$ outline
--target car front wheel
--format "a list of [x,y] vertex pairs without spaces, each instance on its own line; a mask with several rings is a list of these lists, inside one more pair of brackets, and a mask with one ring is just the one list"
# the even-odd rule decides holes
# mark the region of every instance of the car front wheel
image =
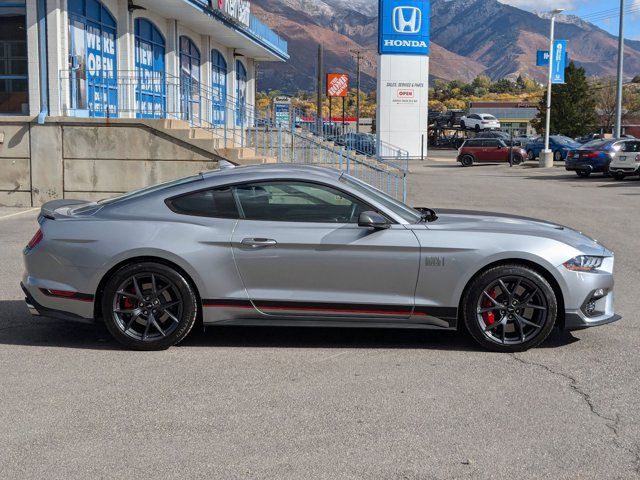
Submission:
[[612,177],[616,180],[622,180],[626,177],[625,176],[623,173],[619,172],[611,172]]
[[512,352],[523,351],[538,345],[547,338],[556,321],[558,305],[554,291],[546,279],[534,270],[522,265],[503,265],[485,271],[474,280],[468,288],[464,297],[462,306],[465,326],[470,334],[479,344],[488,349],[500,352]]
[[164,350],[182,341],[190,331],[195,323],[198,311],[196,295],[193,288],[180,272],[162,263],[142,262],[125,266],[112,275],[106,283],[102,299],[102,311],[106,327],[116,340],[127,347],[137,350]]
[[528,150],[527,152],[527,156],[530,161],[536,160],[535,159],[535,155],[533,151],[532,150]]
[[554,161],[559,162],[563,160],[562,152],[558,151],[555,151],[557,152],[554,152]]

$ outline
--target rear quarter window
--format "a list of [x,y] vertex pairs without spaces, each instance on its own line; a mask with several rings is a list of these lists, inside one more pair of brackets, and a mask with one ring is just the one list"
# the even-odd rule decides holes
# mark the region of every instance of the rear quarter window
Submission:
[[168,199],[166,203],[170,209],[176,213],[185,215],[209,217],[233,219],[239,218],[237,205],[230,187],[223,188],[204,190],[191,193]]

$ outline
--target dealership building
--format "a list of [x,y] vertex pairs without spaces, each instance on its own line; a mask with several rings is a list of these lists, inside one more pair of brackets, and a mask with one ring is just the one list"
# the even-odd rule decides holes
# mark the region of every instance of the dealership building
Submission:
[[240,116],[254,103],[255,61],[286,61],[287,43],[250,13],[250,2],[244,0],[0,0],[0,114],[52,117],[65,116],[103,118],[180,118],[192,122],[218,125],[241,120],[228,118],[226,104],[233,101]]
[[536,132],[532,125],[532,121],[536,118],[538,111],[537,105],[529,102],[505,102],[478,101],[469,103],[469,114],[490,114],[497,118],[500,122],[502,130],[517,135],[534,135]]

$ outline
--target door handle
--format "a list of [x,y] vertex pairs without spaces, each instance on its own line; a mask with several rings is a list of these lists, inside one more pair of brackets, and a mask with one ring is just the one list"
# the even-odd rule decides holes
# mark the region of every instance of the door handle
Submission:
[[241,241],[241,245],[253,248],[261,248],[273,246],[277,245],[277,241],[272,239],[262,238],[245,238]]

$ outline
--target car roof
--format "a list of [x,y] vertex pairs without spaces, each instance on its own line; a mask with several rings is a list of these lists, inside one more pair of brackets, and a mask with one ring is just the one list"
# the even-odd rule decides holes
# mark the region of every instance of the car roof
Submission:
[[300,175],[319,176],[334,180],[340,177],[342,172],[334,168],[310,165],[292,164],[277,163],[279,164],[265,164],[241,166],[236,166],[203,172],[201,174],[202,178],[206,180],[213,178],[217,179],[222,178],[240,176],[252,177],[256,174],[267,177],[285,175],[290,176]]

